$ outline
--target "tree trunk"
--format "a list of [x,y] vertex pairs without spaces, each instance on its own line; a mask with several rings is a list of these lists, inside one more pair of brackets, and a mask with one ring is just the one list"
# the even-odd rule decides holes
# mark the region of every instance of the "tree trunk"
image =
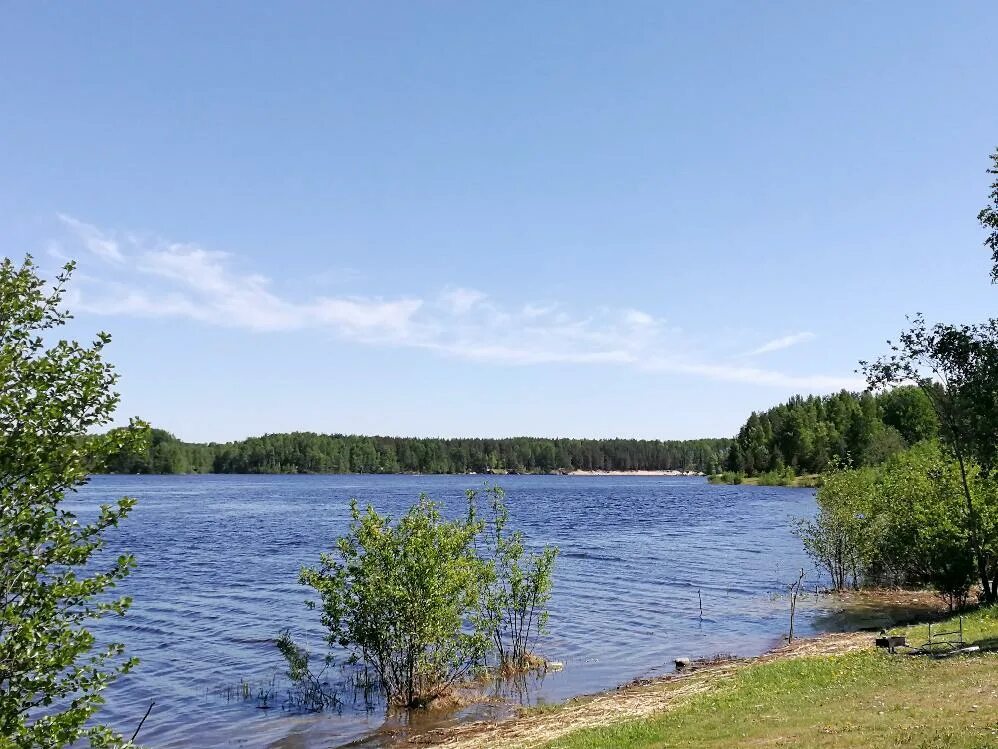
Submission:
[[998,590],[992,587],[987,565],[987,557],[982,548],[978,536],[977,517],[968,480],[964,458],[961,449],[957,448],[955,451],[957,455],[961,476],[962,485],[968,512],[968,545],[977,565],[985,602],[994,603],[998,597]]

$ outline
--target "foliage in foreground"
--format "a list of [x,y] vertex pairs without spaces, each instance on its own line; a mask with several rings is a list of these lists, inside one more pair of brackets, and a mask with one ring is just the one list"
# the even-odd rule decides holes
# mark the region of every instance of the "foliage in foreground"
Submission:
[[[509,532],[503,491],[494,486],[487,491],[489,512],[486,522],[478,518],[477,493],[468,492],[468,513],[454,521],[444,518],[438,505],[425,496],[396,522],[369,507],[362,512],[355,500],[351,505],[352,522],[348,533],[337,541],[335,552],[321,555],[319,567],[302,569],[300,581],[316,590],[321,601],[321,618],[330,646],[347,649],[353,662],[362,662],[374,671],[390,703],[411,707],[422,706],[446,693],[452,686],[486,668],[491,654],[502,668],[517,669],[527,666],[531,647],[545,625],[556,549],[550,548],[528,555],[520,532]],[[280,647],[294,670],[297,651],[289,640]]]
[[125,614],[130,600],[107,595],[135,564],[131,555],[102,559],[106,531],[117,525],[133,508],[133,499],[102,506],[97,520],[83,526],[60,505],[66,493],[87,481],[87,465],[121,449],[141,449],[142,425],[85,440],[88,429],[108,423],[119,399],[113,388],[117,377],[101,355],[110,338],[102,333],[88,346],[65,340],[50,342],[55,330],[70,317],[59,306],[73,266],[67,265],[49,292],[29,257],[19,267],[5,257],[0,270],[0,554],[0,747],[60,747],[87,736],[94,746],[118,745],[123,739],[106,726],[88,725],[102,702],[101,693],[117,676],[129,670],[136,661],[119,659],[124,647],[116,642],[98,648],[88,627],[100,617]]
[[994,175],[995,179],[992,183],[988,197],[989,203],[978,213],[978,221],[988,233],[983,244],[992,252],[992,260],[991,279],[993,283],[998,283],[998,148],[990,156],[992,163],[991,167],[987,170],[988,174]]

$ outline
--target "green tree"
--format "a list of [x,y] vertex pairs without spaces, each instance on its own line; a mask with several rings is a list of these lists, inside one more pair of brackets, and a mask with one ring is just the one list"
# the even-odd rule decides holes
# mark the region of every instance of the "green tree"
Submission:
[[991,272],[992,283],[998,283],[998,147],[991,156],[992,166],[987,171],[990,175],[995,175],[996,179],[992,183],[989,195],[989,204],[978,213],[978,220],[988,233],[984,243],[991,251],[993,264]]
[[822,485],[817,494],[818,512],[814,518],[796,521],[794,532],[801,540],[808,555],[828,573],[834,590],[842,590],[848,587],[860,587],[864,581],[863,572],[869,568],[877,551],[876,528],[872,508],[875,474],[872,469],[849,470],[836,464],[824,475]]
[[[925,442],[892,458],[880,470],[877,485],[875,513],[880,530],[877,560],[882,572],[889,572],[888,583],[930,585],[948,599],[951,609],[964,602],[975,578],[974,558],[966,542],[967,532],[959,465],[935,443]],[[978,507],[988,505],[987,498],[981,495],[988,487],[975,468],[970,475],[971,486],[976,495]]]
[[352,521],[348,534],[338,540],[335,553],[321,554],[319,567],[302,569],[299,580],[319,592],[322,608],[321,621],[328,630],[328,643],[350,649],[352,659],[372,666],[390,703],[411,707],[427,704],[483,663],[489,640],[480,605],[483,589],[490,576],[489,565],[476,554],[475,539],[482,527],[472,512],[463,520],[445,521],[436,505],[425,496],[396,522],[369,507],[362,513],[355,500],[351,505]]
[[985,601],[998,601],[998,545],[990,506],[982,506],[973,488],[973,471],[978,470],[984,479],[989,479],[998,462],[998,318],[976,325],[926,324],[921,315],[916,315],[909,330],[902,332],[897,343],[890,343],[890,353],[871,363],[860,362],[872,390],[916,384],[932,403],[937,413],[942,437],[958,464],[966,521],[965,527],[967,548],[974,559]]
[[882,411],[884,423],[898,432],[909,446],[922,441],[935,439],[938,435],[939,423],[932,401],[919,387],[896,387],[883,393],[878,399]]
[[87,481],[87,468],[122,450],[143,451],[144,429],[140,423],[96,438],[86,438],[89,429],[107,424],[118,402],[114,369],[101,358],[110,336],[101,332],[89,346],[52,337],[70,316],[59,308],[74,265],[67,264],[50,291],[29,256],[19,267],[6,257],[0,265],[0,602],[0,747],[60,747],[87,736],[94,747],[124,743],[109,727],[89,724],[102,702],[101,691],[136,662],[122,659],[122,644],[98,646],[88,627],[100,617],[125,614],[130,600],[110,594],[135,563],[130,555],[108,560],[97,554],[105,545],[105,531],[117,525],[130,512],[134,501],[127,498],[101,508],[97,520],[84,525],[60,506],[66,493]]

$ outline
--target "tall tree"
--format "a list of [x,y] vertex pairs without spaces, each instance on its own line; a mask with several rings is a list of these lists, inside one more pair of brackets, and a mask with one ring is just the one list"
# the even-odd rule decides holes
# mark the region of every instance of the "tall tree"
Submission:
[[991,272],[992,283],[998,283],[998,147],[992,155],[991,153],[992,167],[986,171],[995,176],[995,180],[992,184],[989,196],[990,203],[979,212],[978,219],[988,233],[984,243],[992,252],[993,266]]
[[89,346],[66,340],[51,340],[70,315],[59,308],[73,265],[67,264],[49,292],[29,256],[19,267],[6,257],[0,265],[0,604],[0,747],[61,747],[88,736],[93,747],[124,743],[109,727],[89,724],[102,701],[100,693],[115,677],[131,668],[135,661],[121,659],[122,644],[98,646],[88,626],[104,615],[124,615],[130,600],[108,594],[135,563],[130,555],[110,559],[98,554],[105,545],[105,532],[129,514],[134,500],[122,499],[114,505],[103,505],[95,521],[84,525],[60,506],[67,492],[86,482],[88,465],[101,464],[108,454],[125,449],[141,452],[144,429],[140,423],[96,438],[86,438],[89,429],[107,424],[120,398],[112,389],[118,377],[101,356],[110,337],[101,332]]
[[926,324],[920,314],[912,320],[910,329],[902,333],[897,343],[890,344],[890,353],[871,363],[860,362],[872,390],[907,384],[917,384],[933,404],[939,419],[941,435],[958,463],[966,512],[966,536],[969,549],[975,561],[985,599],[991,602],[998,601],[998,519],[993,516],[994,509],[972,488],[972,474],[977,466],[984,478],[991,477],[998,464],[998,318],[976,325]]

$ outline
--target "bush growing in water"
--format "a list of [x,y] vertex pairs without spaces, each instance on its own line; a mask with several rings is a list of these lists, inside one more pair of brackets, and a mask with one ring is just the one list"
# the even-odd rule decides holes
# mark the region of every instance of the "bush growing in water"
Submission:
[[[526,556],[522,534],[506,530],[508,518],[500,488],[488,489],[490,514],[487,524],[478,518],[475,492],[469,492],[467,516],[456,520],[445,520],[438,505],[422,494],[418,503],[396,522],[369,507],[362,513],[355,500],[351,505],[352,522],[348,533],[337,541],[335,552],[321,555],[319,567],[302,569],[300,581],[318,591],[328,644],[348,649],[352,662],[363,662],[372,668],[389,703],[412,707],[421,706],[444,694],[455,684],[485,668],[489,654],[495,650],[500,665],[522,667],[527,663],[530,648],[546,621],[555,549]],[[293,656],[299,651],[286,639],[281,651]]]
[[[506,673],[522,671],[530,666],[530,657],[537,638],[545,630],[548,619],[547,604],[551,596],[553,567],[558,551],[556,547],[546,547],[538,553],[527,553],[522,532],[508,530],[509,515],[503,490],[497,486],[487,488],[488,515],[483,535],[484,549],[491,564],[489,579],[484,589],[483,612],[490,631],[499,668]],[[475,491],[468,491],[469,502],[474,506],[477,496]]]
[[817,496],[819,511],[814,519],[797,520],[795,531],[810,557],[829,574],[833,590],[842,590],[848,587],[858,588],[863,580],[863,573],[870,569],[876,544],[872,537],[879,524],[873,521],[872,498],[876,475],[872,469],[846,470],[836,463],[826,475]]
[[[959,466],[934,443],[924,443],[890,459],[879,469],[844,470],[839,466],[826,475],[817,496],[819,511],[814,519],[798,521],[796,531],[810,556],[829,574],[835,590],[866,585],[931,585],[945,597],[952,608],[965,602],[976,576],[973,552],[967,544],[969,517],[965,507]],[[971,467],[968,481],[984,523],[984,537],[994,544],[998,527],[998,506],[995,483]]]
[[322,604],[322,623],[329,629],[328,642],[349,649],[353,660],[368,662],[377,674],[387,698],[393,703],[414,706],[428,702],[473,670],[483,659],[488,640],[478,609],[487,576],[487,564],[475,554],[474,541],[482,526],[471,514],[463,520],[444,521],[437,506],[424,495],[396,524],[370,507],[362,513],[355,500],[351,505],[352,521],[349,533],[338,540],[335,554],[322,554],[319,567],[302,569],[300,581],[318,591]]

